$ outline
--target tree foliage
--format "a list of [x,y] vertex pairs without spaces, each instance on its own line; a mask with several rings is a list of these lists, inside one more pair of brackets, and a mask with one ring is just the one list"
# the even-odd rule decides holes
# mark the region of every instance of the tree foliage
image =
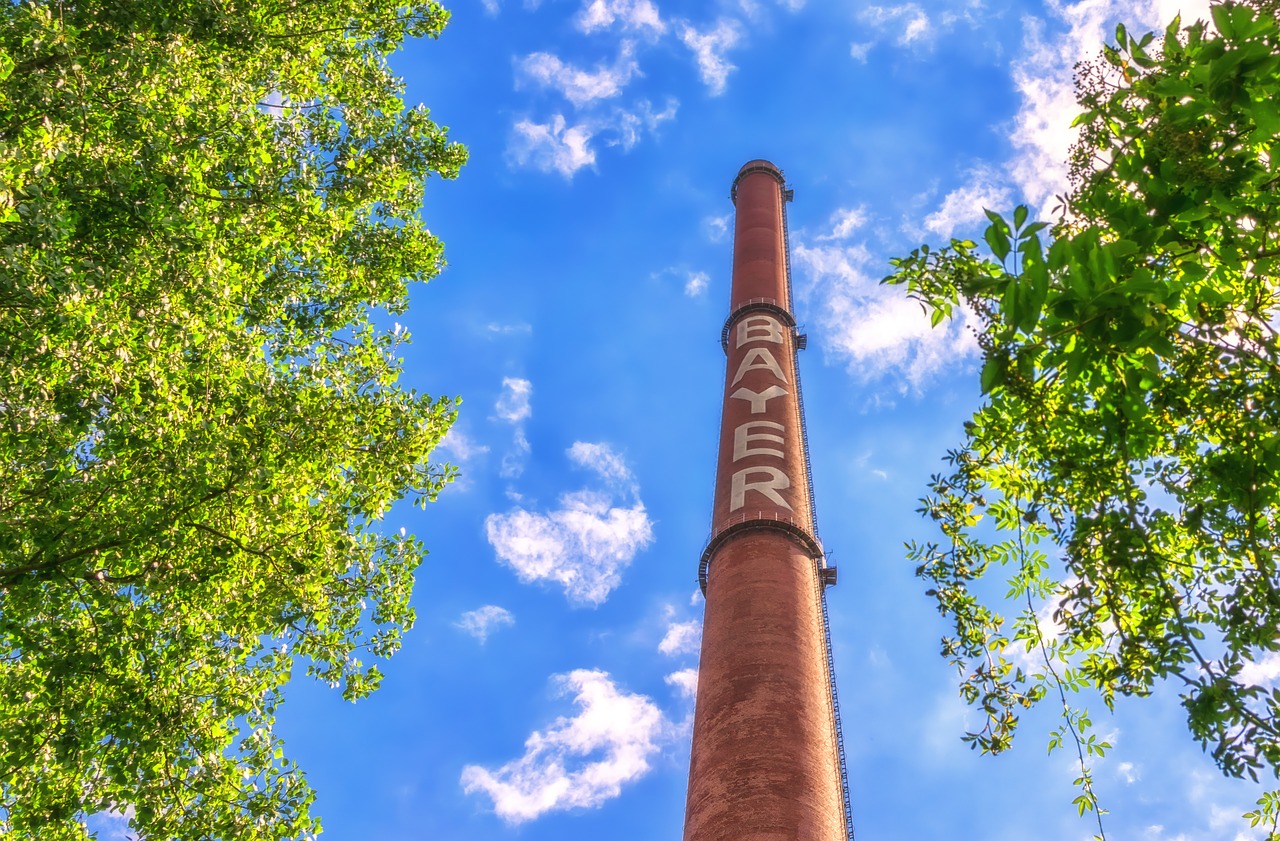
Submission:
[[[1099,62],[1078,68],[1081,136],[1072,157],[1073,184],[1059,222],[1048,231],[1021,206],[1008,219],[990,212],[986,257],[973,242],[954,240],[940,251],[924,247],[897,261],[889,283],[904,284],[940,321],[964,309],[972,320],[984,355],[980,384],[987,399],[967,425],[965,443],[948,454],[949,471],[935,477],[922,511],[940,527],[942,540],[908,547],[941,612],[955,622],[943,653],[962,670],[962,695],[986,713],[985,727],[968,737],[985,752],[1008,747],[1021,711],[1047,696],[1063,702],[1067,716],[1050,744],[1077,750],[1082,765],[1080,810],[1097,809],[1087,763],[1109,747],[1090,734],[1087,713],[1068,704],[1068,692],[1092,687],[1110,707],[1117,695],[1146,695],[1165,679],[1180,685],[1190,730],[1229,776],[1280,771],[1280,690],[1268,684],[1261,664],[1280,665],[1280,108],[1280,32],[1274,3],[1225,3],[1212,7],[1213,25],[1172,23],[1163,37],[1133,37],[1121,26]],[[1276,827],[1273,797],[1252,818]]]
[[413,536],[383,534],[376,524],[397,498],[432,499],[452,472],[426,460],[454,416],[454,404],[396,388],[403,331],[376,327],[377,311],[402,311],[409,283],[433,277],[442,267],[441,247],[418,218],[428,175],[455,176],[466,155],[421,108],[406,110],[386,57],[408,37],[438,35],[448,14],[428,0],[29,0],[0,7],[0,778],[0,834],[12,839],[83,839],[86,819],[100,812],[126,813],[141,838],[279,839],[315,833],[310,791],[273,732],[274,713],[294,663],[356,700],[377,686],[378,672],[359,657],[390,655],[413,618],[408,597],[423,547]]

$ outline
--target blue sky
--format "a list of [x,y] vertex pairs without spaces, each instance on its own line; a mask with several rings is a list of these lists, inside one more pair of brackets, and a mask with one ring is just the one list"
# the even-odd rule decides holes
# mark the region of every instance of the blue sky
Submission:
[[[718,333],[728,308],[732,180],[742,162],[764,156],[783,168],[796,196],[789,215],[797,315],[811,337],[802,361],[820,532],[841,577],[828,596],[857,830],[860,840],[1089,838],[1097,827],[1074,816],[1074,766],[1065,752],[1045,756],[1051,705],[1026,718],[1015,750],[995,759],[971,753],[959,738],[971,721],[937,646],[945,628],[902,555],[903,540],[930,536],[915,501],[977,402],[975,350],[962,325],[930,331],[915,305],[876,285],[890,256],[980,228],[982,206],[1005,209],[1022,200],[1047,211],[1063,184],[1074,61],[1093,55],[1118,18],[1136,28],[1163,26],[1177,3],[910,2],[899,6],[795,0],[455,0],[452,22],[439,40],[411,44],[393,59],[411,104],[425,103],[472,155],[459,180],[429,184],[425,221],[445,241],[449,268],[413,295],[403,383],[426,393],[463,396],[462,415],[440,454],[459,466],[462,478],[425,511],[397,507],[386,527],[417,532],[431,551],[416,584],[418,621],[376,695],[353,706],[320,684],[295,681],[279,729],[318,793],[315,807],[331,840],[597,839],[653,841],[680,837],[701,612],[695,569],[708,533],[723,365]],[[1188,736],[1173,691],[1094,718],[1116,749],[1094,769],[1112,839],[1255,839],[1241,819],[1260,789],[1222,778]]]

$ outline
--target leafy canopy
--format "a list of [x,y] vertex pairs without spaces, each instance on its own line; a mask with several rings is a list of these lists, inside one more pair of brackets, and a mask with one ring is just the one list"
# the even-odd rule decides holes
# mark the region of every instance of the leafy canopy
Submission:
[[313,795],[273,734],[274,714],[295,661],[354,700],[376,688],[379,673],[359,657],[391,655],[414,618],[408,601],[422,546],[413,536],[382,534],[376,523],[398,498],[433,499],[453,470],[426,461],[454,416],[455,404],[396,388],[402,330],[378,329],[374,313],[403,311],[409,282],[429,279],[442,269],[441,246],[418,219],[426,176],[454,177],[466,155],[421,108],[406,110],[386,57],[407,37],[437,36],[448,13],[427,0],[29,0],[0,6],[0,610],[0,834],[12,839],[83,839],[86,819],[99,812],[127,813],[141,838],[280,839],[319,831],[308,810]]
[[[971,241],[954,240],[942,250],[920,249],[899,260],[887,282],[904,285],[939,321],[966,310],[984,353],[980,384],[987,399],[966,426],[966,441],[948,454],[949,471],[934,477],[923,511],[941,530],[942,540],[908,546],[941,612],[955,623],[943,652],[963,673],[962,696],[985,711],[985,727],[967,737],[985,752],[1008,748],[1021,710],[1050,695],[1068,710],[1050,745],[1076,750],[1081,763],[1079,810],[1097,809],[1087,761],[1110,747],[1089,733],[1088,714],[1067,704],[1068,692],[1091,687],[1110,706],[1117,694],[1145,696],[1164,679],[1180,684],[1190,730],[1229,776],[1280,771],[1280,690],[1268,686],[1259,665],[1280,663],[1280,239],[1280,36],[1275,3],[1224,3],[1212,8],[1213,26],[1173,22],[1159,43],[1152,33],[1136,39],[1121,26],[1100,62],[1078,68],[1081,137],[1072,154],[1073,184],[1061,219],[1049,232],[1021,206],[1008,219],[989,211],[985,257]],[[991,600],[981,578],[1002,576],[1006,598]],[[1251,818],[1276,826],[1274,796]]]

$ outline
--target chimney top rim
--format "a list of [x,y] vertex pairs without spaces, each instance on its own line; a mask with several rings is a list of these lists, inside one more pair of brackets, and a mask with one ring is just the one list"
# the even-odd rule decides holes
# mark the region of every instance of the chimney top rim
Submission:
[[771,161],[767,159],[759,158],[750,160],[743,164],[739,171],[739,175],[745,174],[748,170],[755,169],[768,169],[779,175],[782,175],[782,170]]

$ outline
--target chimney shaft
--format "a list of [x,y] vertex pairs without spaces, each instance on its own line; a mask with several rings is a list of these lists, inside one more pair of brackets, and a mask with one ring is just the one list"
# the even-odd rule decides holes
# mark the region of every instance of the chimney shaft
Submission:
[[722,333],[727,362],[711,540],[703,555],[699,574],[706,600],[684,837],[685,841],[838,841],[849,838],[823,599],[825,560],[815,532],[796,360],[798,338],[791,309],[784,204],[790,197],[780,169],[765,160],[744,164],[733,186],[736,215],[730,313]]

